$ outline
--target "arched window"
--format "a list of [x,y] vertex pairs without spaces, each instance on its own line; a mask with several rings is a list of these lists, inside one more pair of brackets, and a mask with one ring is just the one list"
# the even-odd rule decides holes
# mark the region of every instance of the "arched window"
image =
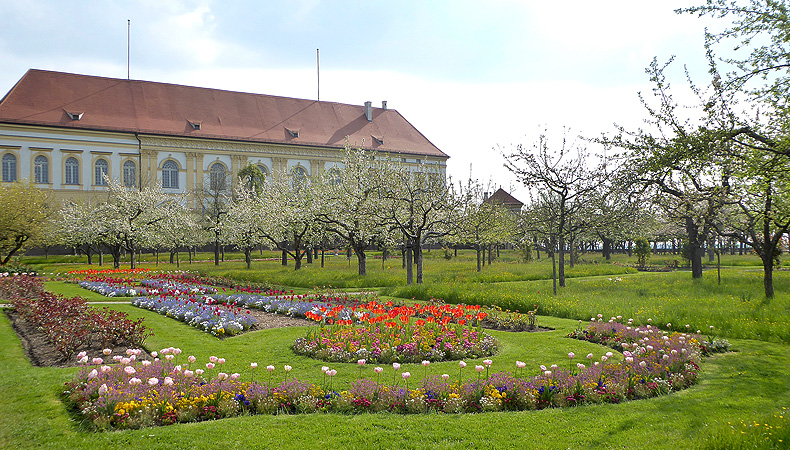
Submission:
[[125,187],[136,187],[136,165],[134,161],[128,160],[123,163],[123,183]]
[[104,176],[108,174],[109,163],[104,159],[98,159],[95,163],[95,169],[94,178],[95,176],[94,184],[98,186],[106,186],[108,183]]
[[303,189],[307,186],[308,182],[308,178],[307,174],[306,169],[300,166],[298,166],[293,169],[292,174],[292,187],[295,191],[299,191]]
[[170,160],[165,162],[162,166],[162,187],[168,189],[179,189],[179,171],[178,166],[175,161]]
[[47,157],[43,155],[38,155],[34,160],[34,175],[35,183],[49,183],[49,161]]
[[216,162],[211,165],[210,170],[210,190],[215,191],[220,191],[226,189],[226,172],[225,167],[221,162]]
[[74,157],[68,157],[65,162],[65,184],[72,185],[79,185],[79,161]]
[[17,169],[17,159],[15,155],[10,153],[8,153],[2,156],[2,182],[12,182],[16,181]]
[[260,164],[256,167],[260,168],[258,169],[263,173],[264,177],[264,178],[262,181],[266,182],[265,181],[270,179],[270,176],[268,168],[264,165]]
[[327,172],[326,178],[330,185],[338,185],[342,182],[342,178],[340,170],[336,167],[334,167]]

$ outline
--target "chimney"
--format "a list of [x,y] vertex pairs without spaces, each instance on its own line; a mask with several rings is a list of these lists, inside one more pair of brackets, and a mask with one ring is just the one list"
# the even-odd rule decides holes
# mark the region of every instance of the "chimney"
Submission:
[[365,115],[368,121],[368,122],[372,122],[372,102],[370,101],[366,101],[365,104]]
[[387,109],[387,102],[388,101],[384,100],[382,102],[382,109],[386,111]]

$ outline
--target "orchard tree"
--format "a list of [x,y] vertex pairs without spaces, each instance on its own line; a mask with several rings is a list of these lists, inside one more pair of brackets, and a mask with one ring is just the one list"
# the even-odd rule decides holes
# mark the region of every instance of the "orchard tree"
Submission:
[[0,187],[0,228],[0,265],[5,265],[17,253],[29,247],[37,244],[44,236],[48,220],[53,213],[49,198],[45,192],[36,188],[28,183],[18,182]]
[[317,217],[325,231],[335,234],[347,243],[357,257],[358,265],[358,275],[366,276],[366,250],[376,244],[385,244],[390,239],[386,225],[379,219],[377,213],[383,208],[383,200],[379,186],[380,179],[385,172],[382,166],[382,160],[377,158],[375,153],[367,152],[362,149],[351,149],[347,142],[341,168],[330,168],[319,181],[320,188],[317,189],[318,204]]
[[556,209],[556,228],[554,236],[559,259],[558,266],[558,280],[561,287],[565,287],[565,256],[568,243],[572,240],[573,236],[586,226],[583,219],[594,195],[607,178],[605,170],[589,168],[586,149],[567,142],[565,135],[557,150],[550,149],[549,141],[545,130],[530,150],[520,144],[516,146],[515,151],[505,156],[506,160],[505,167],[510,170],[526,187],[551,194],[550,198]]
[[382,166],[382,173],[378,181],[378,189],[383,199],[382,207],[378,213],[379,218],[393,234],[402,236],[406,253],[407,285],[415,282],[413,265],[416,265],[416,283],[421,284],[423,280],[423,262],[422,247],[428,242],[446,237],[456,232],[463,200],[442,172],[436,168],[423,164],[413,169],[391,161],[388,166]]
[[262,224],[265,222],[262,216],[264,209],[260,197],[261,191],[256,190],[255,186],[250,187],[243,182],[237,190],[225,220],[223,233],[227,238],[228,242],[243,251],[245,255],[245,262],[248,270],[251,266],[251,254],[253,249],[266,241],[266,236],[263,232]]
[[265,184],[261,193],[256,199],[258,233],[286,255],[290,255],[294,260],[296,271],[302,267],[302,260],[311,247],[310,244],[316,241],[321,228],[317,220],[320,198],[317,194],[317,187],[308,179],[304,179],[295,172],[291,174],[282,174],[271,182]]
[[142,248],[151,247],[156,243],[158,227],[169,219],[181,213],[184,208],[179,197],[164,193],[159,187],[148,186],[140,190],[125,187],[115,180],[108,179],[109,197],[107,201],[97,206],[95,218],[99,225],[99,235],[112,249],[116,267],[119,265],[119,249],[123,246],[131,255],[131,269],[136,268],[136,255]]
[[62,206],[54,219],[55,241],[60,245],[70,248],[78,249],[87,255],[88,264],[92,264],[92,257],[94,252],[100,252],[103,244],[100,232],[100,224],[96,219],[97,205],[79,201],[69,201]]
[[481,257],[485,249],[494,244],[498,244],[510,241],[515,233],[516,215],[508,210],[500,203],[486,201],[485,192],[491,192],[491,186],[484,189],[479,181],[469,179],[465,187],[460,185],[461,196],[463,200],[458,229],[457,233],[449,240],[455,244],[468,245],[476,250],[477,271],[481,272],[483,259]]

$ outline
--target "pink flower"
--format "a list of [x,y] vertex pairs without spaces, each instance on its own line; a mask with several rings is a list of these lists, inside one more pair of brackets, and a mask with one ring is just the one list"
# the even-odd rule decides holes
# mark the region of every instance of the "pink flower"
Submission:
[[225,380],[228,378],[228,374],[224,373],[225,372],[221,372],[217,374],[217,379],[221,381]]
[[411,375],[410,372],[403,372],[402,375],[403,378],[406,379],[410,378]]
[[459,364],[460,368],[464,368],[468,365],[463,361],[459,361]]
[[103,364],[103,359],[99,357],[96,357],[92,358],[92,364],[96,365],[100,365]]
[[112,359],[116,362],[120,362],[123,357],[120,355],[114,355]]
[[577,363],[577,368],[580,370],[582,370],[586,368],[586,366],[585,365],[581,363]]
[[322,366],[322,372],[326,374],[327,371],[331,369],[330,368],[326,366]]
[[88,379],[92,379],[98,376],[98,371],[95,369],[93,369],[88,375]]
[[168,354],[164,356],[167,361],[172,361],[175,357],[175,355],[171,354]]
[[88,354],[84,351],[77,353],[77,359],[80,359],[86,356]]
[[667,328],[671,328],[671,323],[667,323]]
[[88,356],[84,356],[80,358],[78,362],[81,364],[87,364],[88,360]]
[[273,365],[269,365],[266,367],[267,371],[272,372],[276,369],[275,368]]
[[639,363],[640,367],[644,368],[646,367],[646,363],[644,360]]
[[178,355],[180,355],[182,352],[183,351],[179,348],[174,348],[173,350],[173,354]]
[[393,369],[397,371],[398,370],[402,367],[401,366],[399,363],[396,362],[392,364]]
[[190,370],[185,370],[184,373],[185,378],[192,378],[194,376],[194,372]]
[[219,360],[218,359],[216,356],[210,356],[209,358],[210,362],[215,363]]
[[477,372],[481,372],[485,370],[484,366],[480,365],[476,365],[475,368],[475,369]]
[[153,358],[157,358],[158,356],[158,352],[154,351],[151,354],[151,355]]
[[148,384],[152,386],[156,385],[160,382],[159,381],[157,378],[153,377],[148,379]]
[[170,377],[165,377],[162,385],[169,386],[173,385],[173,379]]
[[545,365],[541,365],[539,366],[542,371],[548,370],[547,369]]
[[135,386],[133,385],[137,385],[141,384],[142,380],[138,378],[134,377],[129,380],[129,384]]
[[364,359],[359,359],[357,362],[358,365],[360,366],[364,366],[366,364],[366,360]]
[[381,367],[375,367],[374,370],[375,373],[379,374],[383,372],[383,368]]
[[109,356],[112,352],[112,349],[108,348],[104,348],[102,352],[105,356]]
[[196,357],[192,355],[191,354],[188,358],[188,360],[190,363],[194,363],[196,361]]
[[141,363],[143,367],[146,367],[151,365],[152,364],[151,362],[147,360],[143,360]]
[[100,369],[102,373],[106,373],[111,371],[112,369],[112,367],[107,365],[102,365]]
[[569,352],[568,355],[569,359],[573,359],[575,356],[576,355],[572,352]]
[[587,355],[587,359],[590,360],[593,358],[593,353],[590,353]]
[[626,357],[625,359],[626,363],[633,363],[634,360],[633,357]]
[[136,370],[131,366],[127,366],[124,368],[124,372],[128,375],[132,375],[136,373]]
[[124,365],[127,365],[131,363],[131,359],[130,358],[126,358],[122,357],[120,360],[120,363]]
[[252,369],[256,369],[258,365],[257,362],[252,362],[251,364],[250,362],[250,366]]
[[492,360],[488,359],[482,361],[485,366],[490,367],[492,364]]
[[202,369],[196,369],[194,372],[195,374],[199,376],[203,374],[204,372],[204,370]]
[[234,373],[230,375],[230,379],[235,381],[236,379],[237,381],[240,376],[240,374],[238,373]]
[[426,360],[424,360],[420,363],[425,367],[426,367],[430,365],[430,361]]
[[525,368],[526,364],[525,362],[520,361],[516,361],[516,366],[518,369],[522,369]]
[[127,349],[125,352],[127,356],[130,356],[134,354],[134,349]]
[[442,374],[441,377],[443,380],[444,381],[446,382],[449,378],[450,377],[449,374]]
[[550,370],[546,370],[545,372],[544,370],[544,375],[548,377],[552,375],[552,372]]
[[284,371],[286,372],[290,372],[292,370],[292,366],[288,365],[284,365]]
[[218,358],[217,361],[217,363],[222,364],[224,364],[226,360],[224,359],[226,358]]
[[215,364],[210,362],[211,363],[206,363],[206,368],[210,370],[214,368],[215,366]]
[[101,384],[103,385],[99,387],[98,391],[99,395],[104,395],[108,390],[108,388],[106,384]]
[[327,371],[326,374],[331,377],[335,376],[337,373],[338,372],[334,369],[331,369]]

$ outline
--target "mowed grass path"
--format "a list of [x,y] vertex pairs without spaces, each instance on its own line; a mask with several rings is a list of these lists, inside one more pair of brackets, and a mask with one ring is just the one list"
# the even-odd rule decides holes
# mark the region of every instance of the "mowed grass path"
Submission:
[[[537,411],[452,415],[434,413],[423,415],[367,414],[350,416],[333,414],[257,416],[129,431],[97,433],[83,432],[67,413],[58,396],[60,388],[78,369],[31,368],[7,319],[3,316],[0,323],[0,448],[92,449],[97,448],[156,449],[189,448],[201,449],[300,448],[394,448],[403,449],[536,448],[549,449],[586,448],[695,448],[704,442],[713,430],[726,430],[728,422],[757,419],[790,403],[790,345],[746,340],[733,340],[736,352],[704,360],[701,382],[688,390],[658,398],[615,405],[602,405]],[[223,370],[250,376],[249,361],[276,365],[275,380],[282,376],[283,364],[294,365],[293,375],[309,381],[320,381],[320,367],[326,363],[293,355],[288,346],[305,328],[262,330],[222,341],[166,317],[126,305],[112,306],[135,317],[143,317],[155,333],[146,346],[152,350],[176,345],[204,362],[210,354],[228,358]],[[557,329],[546,333],[495,333],[502,343],[502,352],[494,358],[494,370],[511,370],[516,359],[524,360],[535,373],[539,364],[568,364],[567,352],[601,354],[608,349],[563,337],[576,326],[576,321],[541,316],[540,323]],[[360,375],[355,364],[329,364],[338,369],[337,388]],[[457,362],[430,365],[429,374],[448,373],[454,378],[458,376]],[[417,377],[424,373],[421,366],[403,365]],[[259,371],[256,379],[266,379],[268,374]],[[468,367],[465,376],[476,376]],[[383,376],[393,374],[388,366]],[[372,377],[372,365],[366,369]]]

